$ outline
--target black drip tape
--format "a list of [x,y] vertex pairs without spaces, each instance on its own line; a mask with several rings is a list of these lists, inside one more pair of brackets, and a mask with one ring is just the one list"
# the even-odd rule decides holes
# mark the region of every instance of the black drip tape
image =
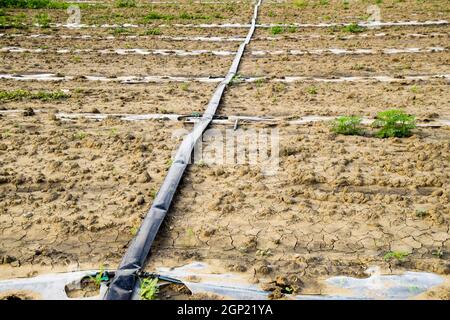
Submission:
[[262,0],[258,0],[255,6],[250,29],[244,42],[240,45],[232,64],[226,77],[217,87],[200,121],[195,125],[193,130],[184,139],[179,147],[173,162],[166,177],[157,194],[152,206],[143,221],[135,237],[132,241],[123,258],[119,266],[105,296],[105,300],[130,300],[138,278],[138,274],[141,270],[146,260],[158,231],[168,211],[180,181],[189,162],[194,146],[201,138],[204,131],[212,121],[221,100],[226,87],[236,74],[246,46],[250,41],[256,27],[256,22],[259,8],[261,4]]

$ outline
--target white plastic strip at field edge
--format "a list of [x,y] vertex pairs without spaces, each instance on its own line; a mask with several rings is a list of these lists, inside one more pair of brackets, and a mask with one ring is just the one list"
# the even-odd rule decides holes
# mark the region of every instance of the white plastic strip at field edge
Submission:
[[[217,83],[223,81],[224,77],[193,77],[171,76],[118,76],[114,77],[110,76],[81,75],[77,76],[68,76],[52,73],[30,73],[26,74],[0,74],[0,79],[20,81],[62,81],[79,80],[109,82],[117,82],[125,84],[154,83],[181,82],[190,82]],[[427,75],[407,75],[399,77],[395,77],[386,75],[366,76],[354,76],[327,78],[323,77],[287,76],[280,78],[256,77],[242,77],[235,82],[281,82],[285,83],[306,82],[328,82],[332,83],[347,82],[394,82],[417,81],[434,81],[445,80],[450,81],[450,74],[429,74]]]
[[[140,121],[155,120],[178,121],[182,121],[190,123],[196,123],[201,119],[193,115],[167,114],[138,114],[116,113],[73,113],[59,112],[54,115],[59,119],[69,121],[82,118],[93,120],[101,121],[111,117],[126,121]],[[311,115],[302,117],[298,119],[286,121],[284,118],[280,117],[243,116],[223,116],[223,119],[213,119],[213,124],[233,124],[236,120],[240,121],[255,122],[267,122],[274,123],[285,122],[291,125],[299,125],[317,122],[324,122],[331,121],[337,118],[336,116],[327,116]],[[437,118],[426,122],[418,122],[417,127],[443,126],[450,126],[450,118]],[[9,110],[0,110],[0,114],[5,115],[21,115],[26,110],[15,109],[11,109]],[[371,125],[375,120],[375,119],[364,117],[362,119],[362,124]],[[35,108],[34,113],[47,113],[47,111]]]
[[[218,56],[233,56],[237,51],[202,50],[157,49],[146,49],[140,48],[120,49],[101,49],[97,50],[89,49],[62,49],[52,50],[37,48],[37,49],[14,47],[4,47],[0,49],[0,53],[50,53],[63,54],[74,53],[78,54],[83,53],[113,54],[124,55],[160,55],[167,56],[171,55],[180,56],[194,56],[208,54]],[[339,48],[313,49],[305,50],[278,50],[274,51],[266,50],[254,50],[249,52],[249,54],[255,56],[278,55],[322,55],[326,54],[345,55],[384,54],[422,53],[443,52],[449,50],[443,47],[428,47],[424,48],[402,48],[368,49],[356,49],[352,50]]]
[[[71,35],[59,35],[37,34],[32,34],[28,35],[24,34],[10,34],[0,33],[0,38],[14,38],[23,37],[33,39],[59,39],[82,40],[98,40],[102,41],[130,39],[146,39],[155,40],[188,41],[211,42],[242,42],[245,38],[237,36],[224,37],[218,36],[188,36],[142,35],[135,35],[115,36],[111,35],[107,36],[101,36],[83,35],[79,36]],[[365,33],[354,35],[347,35],[343,36],[339,35],[326,35],[318,34],[296,35],[271,36],[267,37],[261,36],[252,38],[252,41],[271,41],[290,40],[327,39],[331,39],[348,40],[358,38],[379,38],[384,37],[407,38],[421,38],[450,37],[450,33],[444,33],[432,32],[430,33],[422,33],[396,34],[383,33],[369,34]]]

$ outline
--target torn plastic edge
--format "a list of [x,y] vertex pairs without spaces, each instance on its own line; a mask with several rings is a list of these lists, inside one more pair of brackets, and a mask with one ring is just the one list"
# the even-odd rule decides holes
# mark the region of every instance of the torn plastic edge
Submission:
[[143,221],[136,235],[127,250],[124,256],[105,296],[105,300],[128,300],[132,297],[136,282],[136,273],[140,271],[150,252],[151,246],[162,223],[169,209],[177,188],[190,159],[194,145],[201,137],[204,131],[210,123],[218,107],[225,89],[237,72],[242,57],[246,46],[250,41],[255,29],[259,6],[263,0],[259,0],[254,7],[254,11],[250,29],[245,40],[240,46],[227,75],[223,81],[217,87],[202,117],[200,122],[196,124],[194,128],[183,140],[176,154],[173,162],[159,190],[151,207]]

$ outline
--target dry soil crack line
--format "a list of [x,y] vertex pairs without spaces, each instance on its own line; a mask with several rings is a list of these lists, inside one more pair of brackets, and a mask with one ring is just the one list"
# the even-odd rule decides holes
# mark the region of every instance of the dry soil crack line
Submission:
[[190,159],[194,145],[201,137],[204,131],[210,123],[218,107],[225,89],[236,74],[246,46],[250,41],[255,30],[259,7],[263,0],[259,0],[255,5],[250,29],[245,40],[240,46],[227,75],[223,81],[218,85],[199,123],[195,125],[194,129],[184,139],[177,152],[167,175],[151,207],[143,221],[141,226],[126,252],[122,260],[105,297],[106,300],[114,300],[116,299],[127,300],[131,298],[136,284],[136,273],[141,269],[145,262],[150,251],[151,246],[162,223],[169,209],[177,188]]

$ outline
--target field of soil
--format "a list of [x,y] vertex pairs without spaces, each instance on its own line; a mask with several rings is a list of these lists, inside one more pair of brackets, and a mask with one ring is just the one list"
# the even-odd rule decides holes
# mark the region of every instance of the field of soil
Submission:
[[[450,20],[447,0],[320,1],[316,0],[263,1],[260,9],[255,33],[246,48],[237,74],[226,88],[216,115],[274,117],[274,123],[229,122],[210,126],[216,133],[242,135],[263,129],[279,137],[279,170],[268,175],[264,162],[236,164],[210,163],[206,159],[189,165],[147,259],[145,271],[179,267],[195,262],[206,262],[213,274],[233,273],[271,293],[270,299],[286,298],[287,294],[323,294],[322,280],[332,276],[346,275],[363,278],[368,267],[379,267],[383,274],[396,274],[408,271],[431,272],[443,277],[446,284],[414,297],[418,299],[450,299],[450,125],[450,81],[449,24],[370,28],[335,24],[369,21],[368,6],[378,4],[382,22]],[[100,268],[116,269],[163,182],[181,138],[177,133],[190,131],[193,125],[168,119],[171,114],[201,116],[219,82],[225,77],[248,30],[249,25],[256,1],[220,1],[212,3],[184,0],[167,3],[136,2],[137,6],[120,7],[112,0],[81,5],[81,26],[66,27],[67,9],[0,8],[0,280],[47,273]],[[416,127],[410,136],[384,139],[375,136],[375,129],[367,125],[360,135],[340,135],[332,132],[329,120],[299,125],[287,122],[307,116],[357,116],[374,119],[379,112],[399,108],[422,124],[437,119],[445,123],[438,127]],[[173,285],[163,288],[160,298],[220,299],[225,297],[192,294],[184,287]],[[119,115],[160,114],[161,120],[121,121]],[[261,153],[265,149],[254,142],[237,146],[242,149],[256,146]],[[319,24],[332,24],[327,26],[291,27],[287,24]],[[106,116],[102,121],[87,120],[84,116]],[[74,119],[60,120],[62,113]],[[211,143],[204,140],[204,151]]]
[[160,122],[123,122],[113,119],[97,122],[82,120],[75,122],[62,122],[49,115],[37,115],[31,116],[10,117],[0,116],[1,128],[0,150],[1,156],[0,183],[1,257],[0,275],[1,279],[27,275],[27,272],[69,271],[78,268],[97,268],[101,265],[115,268],[145,214],[170,164],[171,155],[179,141],[172,136],[175,129],[182,129],[183,125]]
[[[214,267],[215,272],[242,272],[252,281],[263,285],[279,278],[302,279],[291,284],[298,287],[297,293],[312,294],[321,293],[318,281],[332,275],[348,275],[363,277],[367,266],[378,265],[385,271],[418,270],[446,274],[450,272],[447,254],[440,258],[433,254],[439,250],[447,253],[450,248],[449,222],[450,178],[449,174],[450,134],[449,129],[420,129],[411,138],[382,140],[369,135],[362,137],[340,136],[331,133],[325,123],[307,127],[278,126],[280,138],[280,170],[275,176],[265,176],[259,166],[242,165],[206,166],[193,165],[186,176],[177,199],[154,248],[148,269],[152,270],[156,266],[179,266],[193,260],[203,261]],[[409,253],[405,262],[387,261],[382,257],[391,250]],[[244,126],[244,130],[261,129],[262,127]]]
[[282,1],[278,4],[277,1],[265,1],[261,8],[260,23],[348,23],[366,21],[374,11],[367,12],[368,6],[376,4],[380,11],[380,17],[382,21],[395,21],[414,20],[419,21],[448,19],[450,14],[449,8],[445,1],[437,0],[422,1],[410,0],[357,1],[327,0],[323,1],[317,0],[295,0],[291,1]]

